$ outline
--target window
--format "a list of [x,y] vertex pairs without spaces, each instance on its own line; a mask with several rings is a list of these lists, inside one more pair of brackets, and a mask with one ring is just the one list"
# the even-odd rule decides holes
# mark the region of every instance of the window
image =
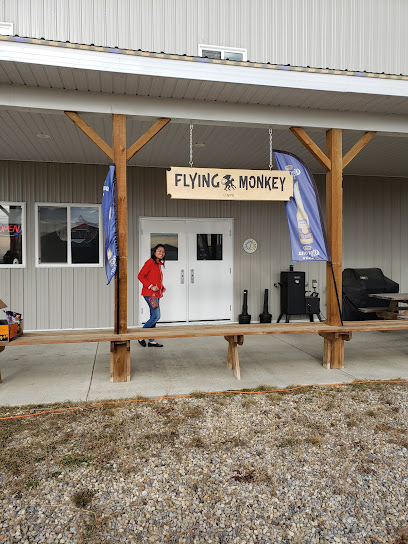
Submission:
[[197,260],[222,260],[222,234],[197,234]]
[[0,202],[0,268],[22,268],[26,266],[25,245],[25,239],[26,235],[25,226],[25,203]]
[[102,266],[102,236],[100,236],[101,228],[101,206],[85,204],[36,204],[36,266]]
[[206,57],[212,59],[216,59],[236,61],[247,61],[247,49],[237,48],[229,48],[221,46],[214,46],[199,44],[199,50],[198,55],[201,57]]
[[159,244],[163,245],[165,249],[165,257],[166,261],[178,261],[178,233],[151,233],[151,252],[155,246]]

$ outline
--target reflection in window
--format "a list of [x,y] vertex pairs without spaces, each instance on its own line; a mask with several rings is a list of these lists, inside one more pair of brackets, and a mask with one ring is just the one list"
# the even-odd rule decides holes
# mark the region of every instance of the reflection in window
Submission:
[[62,207],[40,206],[38,210],[40,246],[39,247],[39,263],[58,263],[67,264],[67,207]]
[[222,234],[197,234],[197,260],[222,260]]
[[151,251],[155,246],[159,244],[164,246],[165,250],[165,255],[166,261],[178,261],[178,233],[151,233]]
[[99,264],[99,207],[83,207],[71,206],[71,258],[73,264],[83,264],[88,263]]
[[201,55],[202,57],[206,57],[210,59],[221,59],[221,51],[203,49]]
[[22,265],[23,264],[23,205],[13,205],[9,203],[0,203],[0,265]]
[[100,240],[100,206],[83,205],[79,204],[50,205],[40,204],[38,208],[38,264],[83,265],[97,265],[101,263]]

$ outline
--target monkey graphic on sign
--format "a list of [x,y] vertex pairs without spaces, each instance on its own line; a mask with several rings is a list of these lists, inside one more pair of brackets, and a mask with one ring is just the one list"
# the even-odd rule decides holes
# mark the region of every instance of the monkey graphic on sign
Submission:
[[234,182],[234,177],[233,179],[231,175],[225,175],[222,179],[226,181],[223,181],[225,190],[230,191],[231,189],[235,190],[236,188],[233,182]]

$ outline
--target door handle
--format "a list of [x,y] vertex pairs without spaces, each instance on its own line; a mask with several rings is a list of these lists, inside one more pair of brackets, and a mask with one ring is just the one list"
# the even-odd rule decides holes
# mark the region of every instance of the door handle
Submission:
[[191,269],[191,283],[194,283],[194,269]]
[[182,269],[181,272],[181,284],[184,284],[184,269]]

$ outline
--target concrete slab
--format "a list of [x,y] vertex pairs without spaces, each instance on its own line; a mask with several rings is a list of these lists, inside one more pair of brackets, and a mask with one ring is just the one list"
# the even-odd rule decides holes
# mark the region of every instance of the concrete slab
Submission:
[[355,333],[351,342],[345,342],[345,370],[327,370],[322,367],[323,339],[315,334],[304,334],[245,337],[244,345],[239,347],[242,381],[235,380],[233,373],[226,368],[227,342],[222,338],[195,338],[166,340],[164,348],[141,348],[137,342],[131,342],[131,383],[109,383],[109,343],[8,347],[0,355],[0,366],[4,383],[0,384],[0,405],[42,404],[69,400],[73,402],[129,398],[137,395],[152,396],[187,394],[195,390],[208,391],[249,388],[266,385],[282,388],[290,385],[301,384],[349,382],[358,379],[408,379],[408,337],[406,331],[392,331],[385,333]]
[[0,405],[9,405],[44,404],[67,401],[78,402],[86,400],[90,384],[98,344],[62,344],[58,345],[42,345],[15,347],[7,347],[0,355],[0,367],[3,381],[0,385]]

